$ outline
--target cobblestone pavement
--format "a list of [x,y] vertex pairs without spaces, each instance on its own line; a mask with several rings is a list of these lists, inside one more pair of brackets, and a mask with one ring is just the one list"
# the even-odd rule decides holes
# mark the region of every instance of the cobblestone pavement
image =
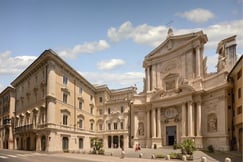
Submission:
[[[94,155],[86,153],[62,153],[57,156],[63,156],[82,159],[91,160],[102,162],[114,162],[112,161],[119,162],[149,162],[153,161],[168,162],[174,162],[183,161],[181,160],[174,159],[168,160],[164,159],[166,158],[160,159],[151,159],[153,153],[154,154],[161,154],[166,155],[170,153],[175,152],[179,153],[180,151],[179,149],[175,150],[171,148],[148,149],[142,149],[139,151],[135,152],[135,150],[130,148],[125,150],[125,158],[123,159],[120,158],[121,154],[121,149],[109,149],[105,150],[105,156],[103,155]],[[242,159],[242,153],[238,152],[221,152],[209,153],[205,151],[195,151],[194,154],[194,158],[193,162],[201,162],[201,157],[205,157],[207,158],[207,162],[224,162],[226,157],[227,157],[231,158],[231,162],[243,162]],[[139,154],[141,154],[142,152],[142,158],[139,158]]]

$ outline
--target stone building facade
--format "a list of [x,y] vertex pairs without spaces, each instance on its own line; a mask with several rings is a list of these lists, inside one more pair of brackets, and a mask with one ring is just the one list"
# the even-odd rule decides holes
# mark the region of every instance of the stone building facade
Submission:
[[243,140],[243,115],[242,111],[243,97],[243,78],[242,80],[243,72],[243,54],[230,72],[229,75],[228,79],[231,84],[230,91],[229,90],[231,105],[229,105],[229,113],[231,118],[230,119],[231,125],[229,125],[230,135],[229,134],[231,143],[230,141],[231,150],[243,151],[242,145],[243,146],[242,138]]
[[0,93],[0,148],[7,149],[12,149],[14,148],[13,135],[13,129],[11,121],[13,120],[10,120],[14,118],[15,98],[14,88],[9,86]]
[[[25,150],[48,151],[48,152],[57,151],[66,151],[91,150],[91,142],[92,138],[97,137],[102,138],[106,148],[112,143],[108,143],[110,138],[113,138],[113,142],[112,147],[123,145],[128,142],[127,115],[129,108],[130,99],[136,91],[135,86],[117,90],[110,90],[105,86],[95,86],[90,83],[51,50],[46,50],[21,74],[11,83],[15,87],[16,97],[16,102],[14,124],[14,140],[16,144],[16,149]],[[113,129],[108,129],[108,123],[117,126]],[[117,110],[123,108],[122,113]],[[116,134],[113,130],[117,132]]]
[[[171,145],[182,142],[185,139],[193,139],[198,148],[205,148],[210,145],[219,150],[229,150],[229,136],[228,128],[229,124],[228,109],[228,91],[229,85],[227,81],[227,76],[229,71],[234,65],[236,61],[236,50],[235,36],[229,39],[220,42],[218,46],[219,59],[218,64],[218,72],[211,74],[207,73],[206,61],[207,59],[204,55],[204,46],[208,40],[206,35],[202,31],[181,35],[173,35],[173,30],[169,29],[167,39],[145,57],[143,64],[145,71],[144,88],[144,92],[134,95],[131,108],[131,114],[132,145],[140,144],[143,147],[153,148],[154,147],[162,147],[166,145]],[[223,46],[223,52],[221,49]]]
[[137,143],[142,147],[152,148],[173,145],[187,139],[193,139],[199,149],[211,145],[218,150],[226,150],[233,149],[242,150],[242,85],[242,57],[236,64],[236,36],[229,37],[219,42],[217,50],[218,55],[217,72],[208,74],[206,65],[207,59],[204,55],[204,46],[208,41],[207,36],[203,31],[175,36],[170,28],[166,40],[148,54],[144,59],[143,66],[145,70],[144,91],[137,95],[135,86],[112,90],[105,85],[94,85],[89,82],[63,60],[53,50],[46,50],[10,84],[15,88],[7,87],[0,95],[0,127],[0,148],[12,148],[22,150],[47,151],[71,151],[90,150],[92,138],[98,138],[103,140],[104,148],[134,147]]

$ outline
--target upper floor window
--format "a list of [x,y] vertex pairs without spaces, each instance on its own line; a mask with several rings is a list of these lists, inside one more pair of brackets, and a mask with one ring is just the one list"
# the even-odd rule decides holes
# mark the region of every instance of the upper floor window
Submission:
[[83,104],[83,102],[81,101],[79,101],[79,109],[82,110]]
[[111,112],[110,108],[108,108],[108,114],[112,113]]
[[125,112],[124,111],[124,107],[122,105],[121,107],[121,113]]
[[239,106],[237,109],[237,115],[241,114],[242,112],[242,106]]
[[102,130],[102,124],[100,122],[99,126],[99,130]]
[[68,123],[68,115],[64,114],[63,115],[63,125],[67,125]]
[[111,130],[111,125],[112,124],[108,123],[108,130]]
[[242,70],[240,70],[237,74],[237,80],[239,80],[241,78],[242,74]]
[[99,97],[99,102],[102,103],[103,98],[101,97]]
[[90,101],[93,101],[93,95],[90,95]]
[[120,123],[120,128],[123,129],[124,129],[123,122]]
[[83,128],[83,119],[79,119],[79,123],[78,124],[79,128]]
[[63,84],[66,85],[68,84],[68,78],[65,76],[63,76]]
[[79,94],[82,94],[83,90],[82,87],[79,87]]
[[114,123],[114,130],[117,130],[117,123]]
[[90,114],[93,114],[93,106],[90,106]]
[[35,76],[35,85],[37,85],[38,81],[38,76]]
[[241,98],[241,88],[239,88],[238,91],[238,98]]
[[99,109],[99,115],[102,115],[102,109]]
[[69,96],[65,93],[63,93],[63,102],[66,103],[67,103],[68,97]]
[[93,127],[94,123],[92,121],[90,124],[90,130],[91,130],[95,129]]

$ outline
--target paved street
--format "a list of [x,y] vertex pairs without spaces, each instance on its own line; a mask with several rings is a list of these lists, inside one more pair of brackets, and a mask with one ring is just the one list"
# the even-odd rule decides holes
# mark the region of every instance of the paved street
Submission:
[[[151,159],[151,155],[161,153],[164,155],[168,154],[172,152],[180,152],[180,150],[174,150],[170,148],[165,148],[161,149],[143,149],[137,152],[132,149],[126,149],[126,157],[123,159],[120,158],[120,149],[110,149],[106,150],[105,156],[101,155],[93,155],[86,153],[40,153],[27,151],[11,150],[0,150],[0,162],[123,162],[127,161],[134,162],[147,162],[156,161],[175,162],[182,161],[180,160],[175,160],[155,159]],[[238,152],[239,153],[229,152],[217,152],[213,154],[207,154],[201,151],[196,151],[194,154],[194,162],[200,162],[202,156],[206,156],[209,162],[224,162],[225,157],[230,157],[232,160],[232,162],[242,162],[242,155]],[[143,158],[138,158],[140,153],[143,153]]]

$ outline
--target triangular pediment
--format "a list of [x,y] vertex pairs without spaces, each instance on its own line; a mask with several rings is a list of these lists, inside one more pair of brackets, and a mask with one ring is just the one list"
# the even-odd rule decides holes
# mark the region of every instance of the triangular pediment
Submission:
[[206,43],[207,41],[207,37],[202,31],[198,31],[200,32],[186,34],[182,35],[177,35],[173,36],[173,35],[167,37],[167,39],[163,42],[156,48],[146,56],[146,60],[147,59],[153,58],[165,55],[172,52],[176,51],[185,47],[193,42],[197,40],[203,41],[203,43]]

